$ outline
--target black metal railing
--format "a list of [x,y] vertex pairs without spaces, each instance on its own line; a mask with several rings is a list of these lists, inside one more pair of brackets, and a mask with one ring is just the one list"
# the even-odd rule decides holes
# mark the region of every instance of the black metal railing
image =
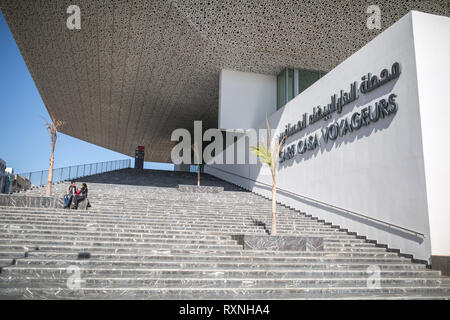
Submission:
[[[131,167],[131,159],[126,159],[122,160],[117,160],[79,165],[53,169],[53,177],[52,182],[53,184],[69,180],[102,173],[118,170]],[[49,170],[22,173],[17,174],[27,180],[31,183],[31,187],[41,187],[47,185]]]
[[[366,215],[331,204],[315,199],[302,195],[277,187],[277,191],[291,195],[323,206],[353,215],[387,226],[390,228],[394,228],[425,238],[425,234],[420,232],[399,226],[388,222],[371,217]],[[272,185],[267,184],[238,174],[229,172],[215,167],[207,166],[210,168],[232,175],[254,182],[254,183],[266,186],[272,188]]]

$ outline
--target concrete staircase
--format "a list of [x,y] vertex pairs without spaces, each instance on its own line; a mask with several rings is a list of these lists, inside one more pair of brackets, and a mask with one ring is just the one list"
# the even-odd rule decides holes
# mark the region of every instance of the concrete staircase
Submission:
[[[314,220],[303,213],[278,206],[278,234],[324,236],[324,251],[268,251],[244,250],[231,236],[239,234],[265,234],[271,227],[271,202],[265,199],[208,175],[202,175],[202,185],[224,186],[225,192],[212,194],[179,192],[175,187],[179,184],[196,184],[196,174],[145,170],[137,173],[132,168],[81,179],[89,186],[89,196],[92,207],[89,211],[35,208],[0,207],[0,299],[58,299],[266,299],[450,299],[450,282],[437,271],[427,270],[424,264],[419,264],[341,231],[335,226]],[[54,196],[62,195],[67,185],[54,185]],[[45,189],[33,189],[23,194],[44,196]],[[379,285],[372,281],[376,275],[373,270],[379,271]]]

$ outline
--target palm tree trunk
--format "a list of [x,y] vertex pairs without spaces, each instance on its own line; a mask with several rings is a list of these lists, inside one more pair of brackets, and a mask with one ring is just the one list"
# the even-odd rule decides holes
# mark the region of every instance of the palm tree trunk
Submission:
[[272,218],[271,235],[275,235],[277,234],[276,219],[276,181],[275,176],[273,176],[272,191]]
[[200,164],[198,164],[197,169],[197,186],[200,186]]
[[52,185],[53,173],[54,157],[54,153],[56,140],[55,137],[56,133],[56,129],[55,127],[52,131],[51,141],[52,145],[51,155],[50,160],[50,164],[49,168],[47,185],[46,190],[46,196],[49,197],[52,195]]

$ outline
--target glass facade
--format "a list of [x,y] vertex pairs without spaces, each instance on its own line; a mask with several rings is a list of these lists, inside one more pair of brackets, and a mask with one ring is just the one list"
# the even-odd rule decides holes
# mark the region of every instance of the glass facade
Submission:
[[294,69],[287,69],[287,101],[289,101],[293,99],[295,95],[294,92],[294,87],[295,89],[294,82]]
[[277,80],[277,110],[286,104],[286,69],[285,69],[278,75]]
[[324,75],[326,74],[325,72],[309,70],[295,69],[289,68],[285,68],[277,77],[277,109],[282,107],[291,100],[297,95],[301,93],[314,83]]
[[320,72],[315,71],[303,70],[299,70],[299,94],[302,92],[315,82],[320,78]]

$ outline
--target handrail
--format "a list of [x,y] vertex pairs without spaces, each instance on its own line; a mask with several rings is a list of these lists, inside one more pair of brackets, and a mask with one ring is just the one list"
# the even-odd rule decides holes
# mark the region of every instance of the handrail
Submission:
[[[399,226],[385,221],[381,220],[350,210],[334,205],[299,194],[277,187],[276,189],[281,191],[307,200],[313,202],[335,209],[342,211],[361,217],[374,221],[381,224],[387,225],[388,227],[392,227],[406,231],[415,235],[419,235],[425,238],[425,234],[420,232]],[[236,176],[245,179],[270,187],[273,187],[270,185],[262,182],[234,173],[223,170],[212,166],[208,166],[208,168],[212,168],[222,172]]]
[[[60,182],[83,177],[98,174],[131,167],[131,159],[124,159],[122,160],[116,160],[86,164],[77,165],[53,169],[53,179],[52,183],[58,183]],[[49,170],[20,173],[16,174],[27,180],[29,186],[23,186],[23,190],[33,186],[38,187],[44,186],[47,182]]]

